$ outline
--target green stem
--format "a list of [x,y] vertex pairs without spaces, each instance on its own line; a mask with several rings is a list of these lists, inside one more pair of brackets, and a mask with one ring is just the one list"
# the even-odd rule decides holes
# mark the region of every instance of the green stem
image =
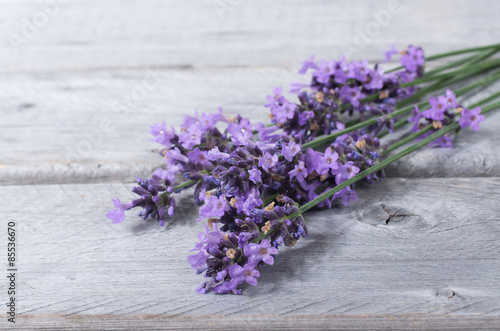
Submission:
[[[435,85],[441,85],[447,82],[444,80],[453,78],[454,75],[463,75],[458,77],[460,80],[464,78],[478,73],[484,70],[488,70],[496,66],[500,61],[499,59],[483,63],[477,63],[487,58],[500,50],[500,48],[496,48],[492,49],[488,48],[487,51],[479,54],[475,54],[469,57],[438,68],[434,69],[434,73],[438,72],[457,66],[457,64],[462,64],[466,62],[470,62],[470,64],[457,70],[439,75],[435,75],[431,72],[425,75],[424,77],[402,85],[400,86],[405,87],[414,86],[419,84],[436,80],[441,80],[435,83]],[[360,103],[365,103],[376,100],[380,94],[375,93],[360,100]],[[352,106],[352,104],[348,103],[342,105],[341,110],[345,110]],[[433,85],[426,88],[432,91]]]
[[[463,58],[457,60],[445,65],[436,68],[425,72],[425,76],[431,76],[443,71],[459,66],[468,62],[472,63],[476,60],[477,56],[485,53],[481,53],[479,54],[474,54],[470,56]],[[492,51],[489,49],[483,52],[488,52]],[[496,52],[496,49],[493,50]]]
[[391,145],[385,150],[382,152],[382,156],[410,142],[419,137],[433,128],[433,124],[430,124],[418,131],[413,133],[406,137]]
[[[499,48],[500,44],[494,44],[490,45],[471,48],[442,53],[427,57],[425,57],[426,62],[427,62],[447,57],[463,54],[480,51],[487,50],[493,48]],[[393,72],[404,68],[403,66],[400,66],[395,68],[385,72]]]
[[[413,106],[408,106],[406,107],[394,112],[387,115],[369,119],[345,129],[331,134],[323,136],[310,142],[303,144],[303,149],[312,148],[333,141],[338,137],[345,134],[365,127],[376,123],[378,119],[383,118],[391,118],[408,113],[415,107]],[[479,80],[474,83],[467,86],[459,89],[455,91],[455,95],[458,96],[462,95],[471,91],[482,85],[488,84],[484,80]],[[489,82],[492,82],[496,80],[500,79],[500,73],[497,73],[489,78]],[[419,103],[416,106],[421,107],[427,105],[427,101],[423,101]]]
[[272,195],[267,198],[263,200],[263,205],[266,206],[274,200],[278,196],[277,192],[276,194]]
[[[395,122],[393,126],[393,131],[405,126],[405,125],[409,123],[408,121],[409,115],[408,115]],[[387,130],[384,130],[377,135],[378,138],[381,138],[385,136],[390,133],[392,133]]]
[[[454,131],[460,127],[458,122],[454,122],[431,135],[398,153],[388,158],[375,166],[371,167],[351,178],[340,184],[300,207],[299,214],[291,215],[287,218],[292,218],[301,214],[315,206],[326,199],[331,197],[336,193],[354,183],[396,161],[422,147],[427,145],[438,138],[445,135],[450,132]],[[485,114],[500,107],[500,101],[483,108],[481,113]]]
[[418,85],[424,83],[438,79],[451,78],[456,75],[465,75],[472,74],[493,68],[497,67],[500,63],[500,59],[496,59],[485,62],[473,64],[456,70],[451,72],[443,73],[445,74],[435,75],[430,77],[424,76],[423,78],[417,79],[408,83],[400,85],[403,87],[406,87]]
[[471,60],[469,64],[473,64],[478,63],[492,56],[500,51],[500,48],[494,48],[492,49],[483,51],[476,55]]
[[[406,137],[391,145],[385,150],[381,154],[386,154],[396,149],[417,138],[432,129],[434,125],[430,124],[418,131]],[[500,97],[500,91],[493,94],[467,107],[472,108],[480,106],[492,100],[496,99]],[[486,113],[483,109],[481,113]],[[398,121],[394,127],[400,122]],[[408,122],[406,119],[404,121]],[[406,124],[405,122],[401,124]]]
[[483,115],[492,111],[500,107],[500,101],[498,101],[494,103],[486,106],[481,109],[481,114]]
[[[478,73],[476,68],[480,68],[479,72],[485,69],[488,69],[495,65],[500,59],[475,65],[474,63],[482,60],[492,55],[500,50],[500,44],[499,44],[466,49],[439,54],[426,58],[426,61],[429,61],[449,56],[484,50],[485,52],[463,59],[459,60],[435,69],[426,74],[426,76],[445,70],[469,61],[473,64],[465,67],[469,70],[457,70],[453,72],[438,76],[431,77],[428,81],[439,79],[441,80],[426,88],[421,90],[411,97],[402,101],[406,101],[414,97],[421,97],[430,91],[434,91],[445,84],[448,85],[462,80]],[[348,127],[343,130],[330,135],[327,135],[302,145],[304,149],[310,147],[317,146],[327,142],[339,136],[376,123],[377,117]],[[482,80],[455,92],[457,96],[468,92],[485,83]],[[173,192],[195,184],[199,181],[191,180],[173,187]],[[391,118],[411,111],[414,107],[406,107],[385,117]],[[373,94],[359,101],[362,102],[367,102],[375,100],[379,94]],[[406,118],[395,123],[394,129],[401,127],[406,124]],[[489,79],[493,81],[500,79],[500,72]],[[446,78],[458,73],[463,75],[452,79],[446,79]],[[420,107],[424,106],[428,101],[424,101],[416,105]],[[379,137],[385,136],[388,132],[382,132]],[[497,96],[491,95],[489,100],[493,100]],[[346,104],[341,107],[349,107],[351,104]],[[395,71],[400,68],[396,68],[387,72]],[[267,127],[271,126],[276,124],[270,123]],[[256,134],[255,129],[252,133]],[[353,123],[352,120],[349,124]],[[166,192],[161,195],[167,194]]]
[[473,52],[480,51],[492,48],[499,48],[500,44],[491,44],[491,45],[476,47],[464,49],[448,52],[442,53],[427,57],[425,61],[431,61],[442,58],[452,56],[468,53]]
[[428,144],[438,138],[458,128],[458,123],[454,121],[454,123],[438,131],[426,138],[418,142],[402,151],[371,167],[338,185],[314,199],[300,207],[299,213],[303,213],[328,198],[332,197],[336,193],[354,183],[364,178],[369,175],[378,171],[390,164],[396,161],[418,149]]
[[[194,185],[200,181],[202,180],[190,180],[188,181],[187,181],[174,187],[173,188],[173,192],[175,192],[186,187],[190,187],[190,186]],[[164,196],[169,194],[171,193],[165,192],[164,192],[160,194],[160,196]]]
[[[500,97],[500,91],[498,92],[493,94],[471,105],[467,106],[468,108],[472,108],[483,105],[484,104],[492,100],[496,99]],[[394,130],[398,129],[408,124],[407,120],[409,116],[405,116],[405,117],[399,120],[394,124],[393,129]],[[390,131],[386,130],[377,135],[377,137],[381,138],[388,134],[389,132]],[[500,80],[500,72],[497,76],[498,76]]]
[[497,92],[479,101],[468,106],[466,107],[469,108],[474,108],[478,106],[480,106],[488,102],[496,99],[500,97],[500,91]]

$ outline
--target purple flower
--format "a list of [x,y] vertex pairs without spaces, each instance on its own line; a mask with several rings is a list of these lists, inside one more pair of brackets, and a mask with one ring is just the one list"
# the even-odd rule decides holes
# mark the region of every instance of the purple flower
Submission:
[[183,169],[178,165],[169,165],[167,170],[164,173],[165,177],[161,177],[168,180],[173,184],[175,183],[175,178],[177,173]]
[[242,133],[248,137],[250,138],[252,135],[252,126],[248,119],[244,118],[243,118],[238,121],[239,122],[230,123],[228,126],[227,130],[231,135],[242,134]]
[[185,163],[189,162],[189,161],[188,157],[182,154],[180,150],[176,147],[175,148],[168,150],[168,151],[165,156],[167,163],[171,163],[175,160]]
[[297,107],[297,105],[284,100],[283,105],[275,107],[272,111],[273,115],[278,123],[283,123],[288,119],[292,119],[295,115],[295,111]]
[[400,62],[408,71],[412,72],[416,72],[418,66],[421,66],[425,63],[423,51],[419,46],[419,48],[413,47],[415,46],[410,45],[408,49],[402,57],[401,55]]
[[205,218],[216,217],[220,217],[224,215],[224,211],[226,211],[229,209],[226,198],[223,194],[219,198],[215,195],[211,195],[210,197],[205,199],[205,203],[199,210],[199,214],[202,216],[197,220],[199,221]]
[[194,117],[187,115],[184,118],[183,122],[180,126],[182,130],[180,131],[186,131],[190,126],[195,124],[199,122],[198,115],[198,111],[199,110],[195,109],[195,117]]
[[434,145],[439,145],[439,147],[444,148],[453,148],[452,140],[448,135],[444,135],[433,141],[427,145],[430,147]]
[[355,70],[355,66],[353,63],[349,63],[345,58],[343,54],[342,56],[341,54],[339,62],[337,62],[337,67],[334,72],[335,77],[335,81],[340,84],[345,84],[347,80],[351,78],[355,78],[356,73]]
[[255,124],[255,130],[258,131],[258,136],[261,141],[266,142],[275,142],[280,139],[280,135],[278,134],[272,134],[279,129],[279,127],[275,125],[268,127],[266,127],[262,122],[261,124],[260,122]]
[[246,215],[250,215],[253,210],[257,207],[262,205],[263,202],[260,198],[260,193],[257,189],[253,188],[252,188],[246,199],[242,202],[242,199],[238,199],[235,205],[235,206],[239,212],[240,211],[246,214]]
[[315,118],[314,117],[314,112],[312,111],[302,111],[304,112],[300,112],[298,118],[298,122],[300,126],[304,126],[308,123],[309,119]]
[[160,168],[154,170],[153,175],[155,175],[159,177],[164,180],[167,179],[168,179],[168,171]]
[[412,116],[408,118],[408,122],[413,122],[414,124],[411,130],[412,131],[416,132],[419,131],[419,122],[423,115],[418,109],[418,107],[419,106],[415,105],[413,110],[412,111]]
[[308,69],[312,68],[313,69],[318,69],[318,67],[314,62],[315,55],[313,54],[312,54],[309,59],[303,62],[302,67],[298,72],[300,74],[304,74],[306,73]]
[[379,67],[374,70],[371,71],[369,75],[369,79],[367,81],[363,82],[363,86],[367,89],[380,89],[383,87],[384,83],[384,73],[382,68],[380,67]]
[[361,89],[360,87],[356,87],[350,88],[349,86],[345,85],[340,89],[340,95],[345,98],[345,100],[351,103],[355,107],[359,106],[359,100],[365,97],[365,94],[361,93]]
[[333,61],[329,61],[327,62],[323,60],[320,60],[320,64],[317,70],[313,72],[313,76],[315,76],[317,81],[324,84],[328,84],[329,82],[330,76],[334,74],[335,66],[335,62]]
[[318,195],[315,191],[322,183],[319,181],[315,181],[310,184],[307,184],[307,182],[302,182],[301,185],[308,193],[308,196],[309,200],[312,200],[318,196]]
[[221,107],[218,108],[219,112],[217,113],[211,113],[207,115],[207,114],[203,113],[200,118],[199,121],[200,125],[204,127],[205,129],[212,128],[216,125],[216,123],[220,121],[227,122],[227,119],[222,115],[222,111],[223,111]]
[[205,250],[209,250],[215,248],[217,248],[220,241],[224,236],[224,234],[220,231],[218,229],[216,225],[214,225],[214,230],[210,231],[209,227],[205,223],[205,230],[204,232],[200,232],[198,235],[199,242],[195,243],[195,247],[190,251],[205,249]]
[[456,99],[454,92],[448,89],[447,89],[445,94],[446,102],[446,106],[449,108],[453,108],[457,106]]
[[152,126],[149,131],[154,137],[152,140],[153,141],[161,144],[167,148],[169,148],[172,146],[171,139],[175,137],[175,129],[171,126],[171,130],[167,130],[165,121],[161,123],[159,123]]
[[201,164],[202,165],[206,167],[208,167],[212,165],[212,164],[207,158],[207,154],[209,154],[205,151],[202,151],[198,148],[196,148],[187,154],[190,161]]
[[221,284],[214,287],[213,286],[213,291],[220,294],[228,294],[230,293],[238,295],[241,294],[241,290],[237,290],[236,288],[237,284],[235,283],[228,282],[226,281]]
[[260,244],[261,245],[254,243],[250,243],[244,247],[244,253],[249,259],[249,264],[254,266],[261,261],[263,261],[268,264],[273,265],[274,263],[274,259],[272,255],[277,254],[278,250],[277,248],[271,246],[270,242],[264,238]]
[[290,93],[297,94],[304,88],[309,86],[311,85],[303,83],[295,82],[290,84],[290,90],[289,88]]
[[289,172],[290,178],[291,179],[293,179],[295,177],[299,182],[303,182],[307,176],[308,174],[308,172],[305,166],[303,161],[300,161],[298,165],[295,165],[294,169]]
[[236,134],[231,137],[231,140],[235,146],[247,146],[252,143],[250,139],[251,135],[251,133],[250,131],[250,135],[246,134],[243,132],[237,132]]
[[273,88],[273,94],[271,95],[267,95],[266,97],[269,102],[264,106],[269,107],[270,107],[276,104],[276,102],[280,102],[284,99],[282,95],[281,96],[283,89],[282,87],[277,87]]
[[113,224],[117,223],[121,223],[125,220],[124,212],[129,209],[133,206],[132,202],[127,203],[123,205],[119,199],[120,198],[116,198],[112,200],[114,205],[117,208],[104,215],[108,218],[114,220]]
[[206,157],[207,159],[212,161],[216,161],[222,158],[228,158],[230,155],[227,153],[220,152],[218,146],[215,146],[214,148],[209,151],[208,152]]
[[423,116],[424,116],[428,119],[439,121],[444,119],[444,112],[446,111],[447,107],[447,101],[446,97],[442,96],[440,96],[436,99],[435,97],[430,97],[429,101],[431,108],[423,112]]
[[369,67],[369,63],[366,59],[361,62],[357,62],[359,61],[354,62],[356,79],[362,82],[365,82],[368,78],[368,74],[372,71]]
[[479,123],[485,120],[485,117],[482,115],[480,115],[481,109],[480,107],[477,107],[471,110],[470,110],[466,108],[465,107],[461,113],[461,117],[458,121],[461,127],[461,128],[465,128],[470,125],[474,131],[478,131],[479,129]]
[[266,152],[264,156],[259,159],[259,166],[263,168],[266,172],[269,172],[270,168],[272,168],[278,161],[278,155],[274,154],[275,155],[272,155],[268,152]]
[[260,275],[259,271],[254,269],[254,266],[247,264],[243,267],[237,264],[235,264],[229,267],[229,274],[231,278],[231,282],[235,284],[236,286],[241,283],[246,282],[254,286],[257,286],[257,281],[256,277],[259,277]]
[[391,60],[392,56],[397,54],[400,52],[395,48],[394,43],[392,46],[391,44],[391,49],[385,52],[384,51],[385,58],[384,62],[387,62]]
[[294,143],[296,142],[292,140],[287,144],[283,144],[282,149],[282,153],[285,158],[291,163],[296,154],[300,152],[302,148],[300,144]]
[[238,237],[238,245],[243,248],[249,240],[251,240],[253,236],[252,233],[248,232],[241,232]]
[[317,171],[320,174],[327,174],[330,169],[335,171],[338,167],[338,153],[334,152],[331,147],[328,147],[325,151],[323,158],[322,158]]
[[333,200],[337,198],[341,198],[342,203],[346,206],[348,206],[349,200],[351,200],[356,202],[357,200],[356,192],[355,191],[348,188],[344,188],[339,192],[335,193]]
[[353,161],[348,161],[350,162],[347,162],[336,171],[336,178],[335,178],[337,185],[345,181],[345,180],[349,179],[353,177],[358,173],[360,169],[354,165]]
[[262,172],[255,166],[248,170],[249,176],[249,180],[256,184],[257,184],[262,181],[261,178]]
[[182,132],[179,137],[179,141],[181,142],[182,147],[186,148],[187,149],[191,149],[195,146],[200,144],[203,137],[205,133],[206,129],[202,127],[203,126],[196,124],[192,124],[188,129],[188,130]]
[[189,264],[190,263],[193,270],[198,270],[202,268],[206,265],[206,262],[210,255],[205,249],[200,249],[197,255],[189,255],[187,259],[188,259]]
[[319,152],[317,152],[310,148],[308,148],[306,155],[305,163],[307,168],[311,174],[314,170],[319,173],[321,172],[322,167],[321,165],[323,161],[323,154]]

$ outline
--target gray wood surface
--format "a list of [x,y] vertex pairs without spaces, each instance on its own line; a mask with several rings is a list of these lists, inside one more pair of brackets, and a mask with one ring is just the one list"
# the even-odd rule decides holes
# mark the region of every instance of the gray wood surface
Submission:
[[[140,67],[155,64],[165,66],[216,66],[293,65],[307,58],[313,52],[322,57],[336,56],[349,45],[357,47],[356,57],[374,60],[392,43],[425,45],[427,51],[438,52],[457,49],[464,46],[488,44],[497,39],[500,23],[497,19],[497,0],[468,1],[464,0],[422,1],[399,0],[357,1],[345,0],[335,1],[309,0],[306,5],[301,0],[255,1],[235,0],[197,1],[128,0],[122,1],[58,0],[60,4],[46,23],[42,20],[15,52],[9,39],[10,33],[22,34],[22,18],[30,19],[40,11],[43,0],[3,0],[0,17],[5,37],[1,39],[0,45],[5,51],[0,56],[0,71],[49,70],[122,67]],[[389,11],[391,16],[376,27],[373,12]],[[365,31],[366,38],[358,30]]]
[[361,185],[358,189],[359,202],[348,207],[338,206],[331,210],[311,211],[306,219],[311,235],[292,248],[280,250],[275,265],[262,268],[258,287],[247,286],[242,296],[197,295],[194,290],[203,279],[191,270],[186,258],[201,226],[196,220],[197,214],[186,192],[175,219],[165,228],[132,218],[119,225],[114,225],[102,215],[109,209],[109,199],[115,196],[127,199],[131,185],[110,184],[21,186],[0,186],[0,207],[6,217],[2,218],[2,229],[12,220],[17,222],[20,251],[19,278],[20,327],[63,325],[74,327],[110,328],[114,326],[149,328],[195,328],[209,320],[211,328],[216,329],[234,322],[250,329],[270,320],[279,326],[322,328],[328,325],[371,327],[377,326],[398,327],[415,320],[415,326],[443,325],[449,316],[453,325],[469,326],[475,321],[484,327],[497,326],[500,307],[499,240],[500,225],[498,200],[500,189],[500,178],[483,178],[433,179],[387,179],[375,185]]
[[[215,112],[220,105],[227,114],[243,114],[254,122],[263,121],[267,123],[268,109],[264,107],[266,95],[276,86],[287,86],[288,82],[305,78],[296,74],[296,68],[237,68],[185,70],[161,70],[153,67],[148,70],[50,74],[3,74],[0,79],[3,90],[0,94],[4,106],[0,134],[0,184],[14,185],[21,183],[42,184],[99,182],[103,181],[132,182],[136,175],[149,176],[153,169],[161,166],[163,162],[157,154],[159,145],[150,141],[149,126],[164,120],[174,126],[180,124],[185,114],[193,115],[195,109],[206,112]],[[455,140],[456,146],[454,150],[429,150],[416,153],[388,168],[387,175],[409,177],[439,177],[500,176],[499,150],[500,137],[497,133],[500,114],[489,114],[489,120],[481,125],[481,131],[463,130]],[[500,83],[487,91],[480,91],[463,99],[472,101],[500,88]],[[137,94],[137,88],[142,88],[145,94]]]
[[[478,132],[464,130],[456,137],[454,150],[421,150],[387,168],[389,178],[373,185],[357,186],[359,201],[348,206],[308,212],[309,238],[278,254],[275,266],[263,268],[258,287],[247,286],[241,296],[198,295],[193,291],[203,278],[193,273],[186,258],[202,225],[195,222],[196,208],[187,191],[181,195],[175,219],[166,227],[139,220],[131,212],[124,224],[114,225],[104,217],[114,197],[131,198],[131,182],[136,175],[147,176],[162,162],[156,154],[158,146],[149,141],[148,127],[162,119],[175,126],[196,108],[209,113],[221,105],[228,114],[242,113],[254,121],[265,117],[265,96],[274,87],[305,79],[295,73],[301,62],[315,52],[319,58],[335,58],[349,46],[357,46],[351,58],[378,60],[391,43],[422,45],[428,54],[498,42],[500,4],[493,0],[402,1],[387,23],[374,29],[364,45],[358,43],[360,31],[375,25],[374,13],[390,10],[392,1],[310,1],[218,0],[214,1],[108,0],[0,0],[0,211],[0,242],[5,243],[7,222],[18,223],[19,270],[18,277],[18,322],[14,329],[236,329],[466,329],[500,329],[500,213],[499,114],[491,114]],[[469,103],[500,89],[499,85],[465,97]],[[35,19],[40,20],[28,36],[21,31]],[[12,330],[1,310],[0,329]],[[5,301],[6,282],[0,282],[0,303]],[[43,22],[44,9],[49,20]]]

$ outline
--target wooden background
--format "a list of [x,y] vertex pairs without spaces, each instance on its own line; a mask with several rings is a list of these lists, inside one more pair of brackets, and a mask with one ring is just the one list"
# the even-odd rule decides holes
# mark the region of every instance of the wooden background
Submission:
[[[467,129],[455,138],[455,150],[424,149],[388,168],[389,178],[373,186],[363,184],[357,189],[359,201],[348,206],[308,212],[309,238],[278,254],[275,265],[262,268],[258,287],[246,286],[242,296],[197,295],[194,290],[203,279],[193,273],[186,259],[202,224],[196,223],[197,211],[187,191],[179,200],[177,216],[165,228],[135,219],[132,212],[124,224],[114,225],[104,217],[114,196],[127,201],[135,175],[148,176],[161,162],[147,132],[150,125],[165,119],[174,126],[195,109],[214,112],[221,105],[228,114],[240,113],[254,120],[266,117],[265,96],[273,88],[305,79],[296,73],[302,61],[315,52],[319,58],[336,58],[348,44],[354,45],[359,31],[374,25],[374,13],[389,10],[392,1],[270,1],[258,0],[182,1],[140,0],[70,1],[0,0],[0,178],[1,242],[6,243],[8,221],[17,223],[18,249],[18,318],[14,329],[219,329],[223,328],[258,329],[391,328],[500,329],[500,162],[500,114],[492,114],[477,133]],[[424,1],[399,1],[398,9],[351,57],[378,61],[391,43],[421,45],[428,54],[498,42],[500,36],[499,1]],[[7,280],[0,282],[0,302],[7,301]],[[13,330],[2,307],[0,328]],[[479,95],[500,90],[499,84]],[[470,94],[465,103],[478,97]]]

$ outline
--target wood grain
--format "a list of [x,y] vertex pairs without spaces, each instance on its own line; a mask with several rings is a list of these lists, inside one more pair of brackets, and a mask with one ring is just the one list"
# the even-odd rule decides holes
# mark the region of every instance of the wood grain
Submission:
[[[130,182],[137,176],[149,176],[153,169],[162,165],[162,160],[156,153],[160,145],[150,142],[148,130],[152,124],[166,120],[169,125],[178,126],[186,114],[194,114],[194,109],[205,112],[215,112],[220,105],[228,115],[238,113],[250,118],[253,122],[266,121],[268,109],[264,107],[265,97],[275,86],[284,86],[296,80],[306,78],[296,74],[296,68],[238,68],[165,70],[151,68],[147,70],[49,74],[0,74],[0,84],[4,87],[0,92],[3,117],[0,123],[0,185],[24,184],[110,182]],[[499,153],[500,137],[498,133],[500,114],[490,114],[479,132],[464,129],[455,140],[455,150],[429,150],[416,153],[389,167],[387,172],[389,176],[402,177],[449,177],[500,176]],[[469,96],[464,100],[480,98],[500,88],[497,84],[488,90]]]
[[[356,57],[377,60],[392,42],[402,46],[411,43],[424,46],[428,52],[432,53],[497,42],[500,24],[497,19],[498,1],[490,0],[471,2],[466,0],[424,1],[377,1],[347,0],[335,1],[313,0],[304,5],[303,1],[228,0],[208,1],[199,0],[186,2],[156,0],[98,1],[76,0],[58,0],[61,4],[47,20],[41,19],[33,32],[23,35],[24,20],[32,21],[43,9],[43,0],[14,1],[8,0],[1,3],[0,20],[0,47],[4,50],[0,55],[0,70],[9,72],[83,69],[92,68],[130,68],[156,65],[169,67],[207,65],[214,66],[296,65],[314,53],[321,57],[330,58],[344,52],[348,45],[357,46]],[[390,3],[398,4],[389,18],[378,24],[373,14],[389,10]],[[10,41],[13,33],[25,39],[15,52]],[[219,16],[215,4],[232,4]],[[368,37],[358,37],[368,32]]]
[[[389,45],[421,44],[428,54],[498,42],[500,4],[493,0],[400,1],[402,12],[392,14],[387,24],[377,25],[373,14],[388,10],[390,1],[315,0],[305,1],[223,0],[210,1],[122,0],[58,0],[17,0],[0,0],[0,211],[0,242],[5,242],[7,223],[13,221],[17,223],[19,271],[17,281],[18,322],[14,329],[139,330],[306,329],[500,329],[500,213],[499,114],[492,114],[477,133],[465,129],[455,139],[455,150],[421,150],[387,168],[388,178],[375,185],[360,184],[357,188],[359,202],[346,207],[337,205],[331,210],[312,210],[306,214],[310,236],[292,248],[279,250],[275,265],[262,268],[258,287],[246,286],[242,296],[198,295],[193,291],[203,278],[193,272],[186,259],[202,224],[194,222],[198,212],[187,191],[178,196],[176,216],[164,227],[137,219],[132,211],[124,224],[114,225],[103,216],[111,207],[111,198],[131,199],[131,184],[125,184],[137,175],[148,176],[161,162],[147,131],[152,124],[164,120],[175,126],[196,108],[209,113],[221,105],[227,114],[241,113],[255,122],[265,116],[265,95],[275,86],[285,86],[302,78],[295,74],[301,62],[314,52],[318,58],[335,58],[349,46],[357,46],[351,58],[378,61]],[[21,31],[35,19],[41,20],[51,4],[48,22],[38,22],[29,36]],[[466,103],[500,90],[499,85],[466,97]],[[355,40],[371,26],[373,35],[361,46]],[[13,330],[3,315],[0,324],[2,330]],[[12,37],[25,37],[15,50]],[[214,4],[230,4],[220,13]]]
[[0,186],[0,208],[3,212],[2,227],[9,221],[15,221],[18,227],[19,263],[19,327],[43,327],[48,329],[60,327],[107,329],[132,327],[158,329],[195,328],[207,322],[212,329],[228,326],[231,322],[244,324],[243,328],[258,328],[270,324],[285,328],[323,328],[327,326],[371,328],[378,327],[400,327],[406,323],[415,328],[426,326],[466,328],[474,324],[479,328],[492,329],[500,327],[499,220],[500,178],[427,179],[387,179],[375,185],[359,185],[357,190],[360,203],[328,210],[316,210],[306,214],[310,236],[290,249],[282,249],[277,256],[275,265],[262,268],[258,287],[246,286],[242,296],[197,295],[193,290],[203,279],[191,270],[186,260],[201,224],[196,222],[196,208],[186,192],[180,196],[178,213],[168,226],[160,229],[156,223],[140,221],[131,214],[124,224],[114,225],[102,215],[111,207],[110,198],[117,196],[124,200],[131,197],[130,184],[47,185]]
[[325,314],[323,315],[306,315],[284,316],[267,315],[249,316],[224,316],[204,315],[195,317],[138,315],[132,316],[101,315],[97,316],[61,316],[57,315],[41,316],[34,315],[26,316],[22,324],[15,328],[22,330],[35,328],[39,330],[84,329],[113,330],[131,329],[138,330],[219,330],[223,329],[254,330],[258,328],[277,330],[323,330],[327,329],[344,330],[420,330],[424,329],[439,330],[497,330],[499,323],[499,319],[494,317],[482,317],[471,315],[454,316],[444,315],[374,315],[370,314],[350,315],[341,315]]

